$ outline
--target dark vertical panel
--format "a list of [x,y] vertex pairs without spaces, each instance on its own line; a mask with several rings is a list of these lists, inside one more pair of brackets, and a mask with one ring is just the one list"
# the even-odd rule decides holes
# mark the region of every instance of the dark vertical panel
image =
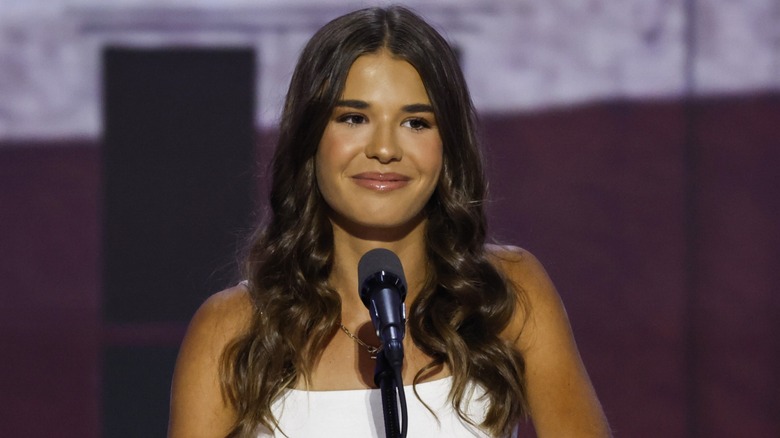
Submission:
[[236,251],[248,227],[255,197],[254,54],[250,49],[186,49],[152,50],[108,49],[104,57],[104,190],[103,277],[105,337],[102,389],[104,434],[111,437],[164,436],[167,423],[170,382],[177,350],[174,340],[181,334],[177,322],[186,322],[206,296],[235,282]]
[[103,397],[103,436],[113,438],[162,437],[166,434],[168,419],[168,407],[170,386],[177,349],[169,347],[109,347],[104,350]]
[[700,424],[702,437],[765,436],[780,436],[777,406],[780,383],[778,376],[778,336],[780,329],[777,274],[780,263],[780,203],[778,170],[780,166],[780,133],[777,122],[780,118],[780,96],[763,96],[702,100],[696,108],[696,135],[700,145],[698,205],[700,244],[698,257],[699,355],[698,369],[700,389]]
[[699,287],[700,277],[698,268],[700,251],[700,213],[698,208],[699,186],[699,145],[696,128],[695,94],[697,90],[696,69],[698,50],[698,31],[697,0],[683,0],[684,21],[684,52],[682,77],[684,81],[685,128],[682,149],[682,164],[685,172],[681,187],[684,198],[683,226],[685,231],[684,240],[685,247],[684,258],[685,275],[684,284],[685,301],[684,308],[684,321],[685,363],[686,437],[694,438],[701,436],[701,421],[700,414],[702,378],[699,368],[700,364],[700,356],[699,352],[701,339],[700,322]]
[[108,49],[105,54],[105,107],[104,170],[105,188],[103,258],[104,309],[106,320],[115,322],[188,320],[199,303],[209,294],[225,286],[232,276],[237,242],[248,221],[253,202],[252,180],[254,135],[253,126],[254,82],[253,54],[251,50],[152,50]]

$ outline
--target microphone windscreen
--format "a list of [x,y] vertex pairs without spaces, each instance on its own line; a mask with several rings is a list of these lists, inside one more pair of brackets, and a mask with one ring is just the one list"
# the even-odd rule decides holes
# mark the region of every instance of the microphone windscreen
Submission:
[[393,252],[384,248],[376,248],[365,253],[361,258],[358,265],[359,284],[361,288],[368,278],[382,271],[391,273],[400,278],[405,289],[407,285],[401,262],[397,255]]

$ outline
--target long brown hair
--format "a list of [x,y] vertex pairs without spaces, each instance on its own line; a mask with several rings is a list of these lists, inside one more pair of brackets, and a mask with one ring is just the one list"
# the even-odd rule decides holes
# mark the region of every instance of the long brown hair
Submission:
[[483,209],[486,185],[475,129],[475,114],[455,52],[440,34],[413,12],[399,7],[361,9],[333,20],[318,31],[303,49],[289,87],[272,166],[269,221],[251,238],[244,268],[255,308],[249,330],[225,349],[221,364],[222,390],[238,414],[232,436],[250,435],[260,425],[272,430],[277,424],[271,410],[272,404],[301,378],[308,382],[313,366],[340,321],[341,305],[338,293],[327,285],[332,265],[333,236],[325,205],[316,185],[314,157],[328,118],[342,92],[348,70],[358,57],[384,48],[417,68],[432,103],[443,144],[443,170],[437,187],[426,207],[427,220],[426,243],[429,267],[426,286],[410,306],[409,331],[414,343],[433,360],[414,377],[417,384],[428,369],[447,364],[453,376],[452,402],[459,415],[468,421],[461,408],[468,383],[482,384],[491,403],[481,427],[494,435],[506,434],[526,412],[523,356],[499,335],[523,302],[521,293],[504,279],[485,254],[486,222]]

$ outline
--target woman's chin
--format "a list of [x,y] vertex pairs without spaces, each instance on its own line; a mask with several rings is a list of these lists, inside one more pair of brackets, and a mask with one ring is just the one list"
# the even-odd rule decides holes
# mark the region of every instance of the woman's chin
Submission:
[[423,214],[419,214],[411,218],[384,218],[384,220],[378,220],[374,217],[370,218],[349,218],[331,211],[330,218],[333,225],[350,235],[363,240],[391,242],[401,240],[423,227],[425,218]]

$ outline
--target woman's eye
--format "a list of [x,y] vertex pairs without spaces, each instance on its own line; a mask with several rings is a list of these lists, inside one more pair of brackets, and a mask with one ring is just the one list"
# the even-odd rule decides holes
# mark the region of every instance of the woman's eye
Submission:
[[417,118],[413,118],[415,119],[410,119],[405,121],[402,125],[411,129],[415,131],[418,131],[432,127],[426,120]]
[[338,119],[339,122],[344,123],[348,125],[354,125],[361,124],[366,122],[366,118],[364,116],[356,114],[348,114],[340,117]]

